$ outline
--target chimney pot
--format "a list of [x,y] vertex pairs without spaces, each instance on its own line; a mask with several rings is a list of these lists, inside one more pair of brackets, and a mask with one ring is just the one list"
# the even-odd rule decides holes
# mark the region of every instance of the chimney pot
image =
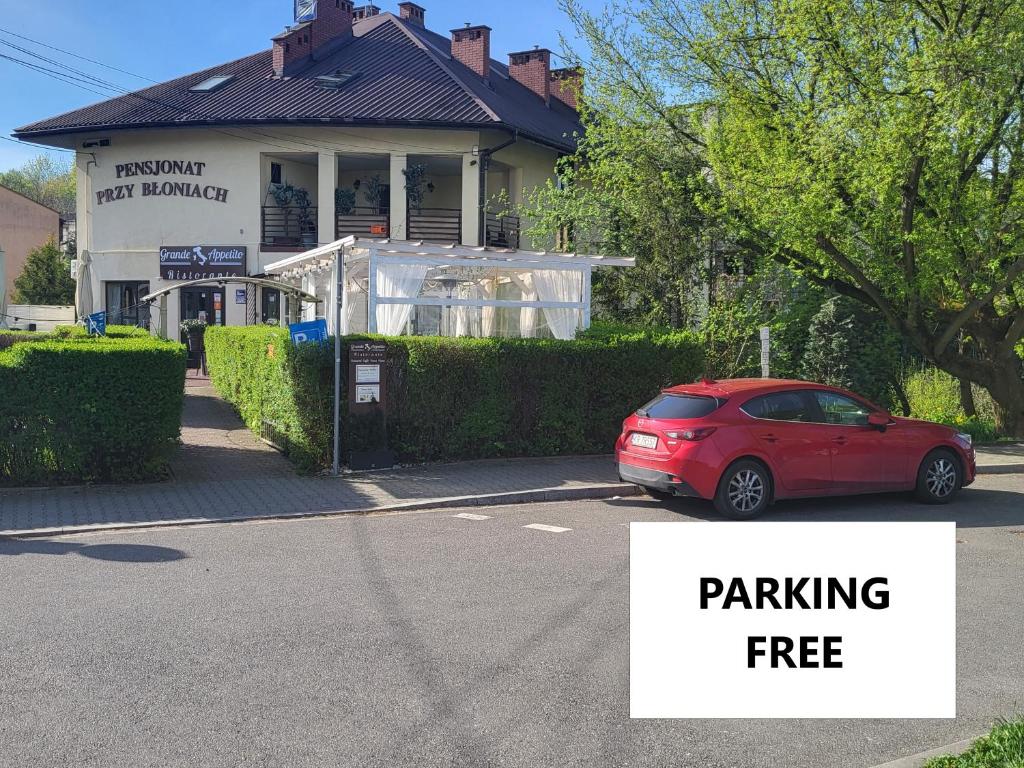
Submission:
[[451,51],[452,57],[468,67],[485,80],[489,78],[490,52],[490,27],[483,25],[472,26],[468,24],[463,28],[452,30]]
[[317,5],[317,17],[311,21],[290,26],[282,33],[273,38],[272,60],[275,76],[280,77],[287,75],[292,70],[300,67],[322,50],[339,42],[352,34],[353,6],[351,0],[320,0]]

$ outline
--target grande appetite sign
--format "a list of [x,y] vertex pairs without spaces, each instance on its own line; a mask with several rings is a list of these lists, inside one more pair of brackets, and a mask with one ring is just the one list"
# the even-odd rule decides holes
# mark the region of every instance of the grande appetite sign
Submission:
[[220,246],[190,245],[188,246],[165,246],[160,248],[159,255],[160,278],[167,280],[185,281],[201,279],[244,276],[247,250],[245,246]]

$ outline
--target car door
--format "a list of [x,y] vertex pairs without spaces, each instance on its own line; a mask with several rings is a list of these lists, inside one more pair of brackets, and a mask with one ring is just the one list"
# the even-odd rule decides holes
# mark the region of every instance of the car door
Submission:
[[868,425],[868,417],[873,410],[867,405],[845,395],[827,390],[815,390],[813,394],[822,414],[830,445],[834,493],[880,490],[885,490],[895,485],[904,473],[905,453],[898,429],[887,428],[884,432]]
[[798,494],[829,489],[832,478],[830,444],[816,420],[817,407],[811,395],[804,391],[790,390],[759,396],[741,406],[741,410],[753,419],[749,429],[757,444],[770,459],[779,482],[786,490]]

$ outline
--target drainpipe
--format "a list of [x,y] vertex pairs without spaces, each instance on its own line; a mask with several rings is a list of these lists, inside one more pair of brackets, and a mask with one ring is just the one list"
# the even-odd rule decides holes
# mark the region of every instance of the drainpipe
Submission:
[[479,220],[478,233],[478,245],[483,246],[486,242],[486,216],[487,194],[487,173],[490,163],[491,156],[495,153],[516,143],[518,139],[518,129],[513,129],[512,136],[509,140],[490,148],[482,149],[479,154],[479,190],[478,213]]

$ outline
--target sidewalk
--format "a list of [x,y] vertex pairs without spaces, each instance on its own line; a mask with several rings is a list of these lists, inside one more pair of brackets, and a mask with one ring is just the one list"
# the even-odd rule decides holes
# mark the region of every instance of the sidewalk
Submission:
[[466,506],[488,501],[511,503],[527,499],[522,494],[529,492],[539,500],[635,494],[633,487],[619,483],[611,456],[474,461],[353,474],[337,478],[326,476],[305,477],[297,474],[288,460],[253,436],[241,423],[230,406],[216,395],[205,379],[187,379],[182,431],[182,447],[171,464],[172,480],[165,482],[135,485],[0,489],[0,535],[65,533],[100,527],[127,527],[203,521],[223,521],[432,506],[441,503]]
[[[195,378],[190,374],[186,384],[181,447],[171,464],[171,481],[138,485],[0,489],[0,536],[21,534],[46,535],[96,529],[299,516],[498,503],[634,495],[636,488],[619,482],[611,456],[491,460],[429,465],[333,477],[297,475],[288,460],[253,436],[241,423],[230,406],[218,397],[205,378]],[[978,450],[979,473],[1024,472],[1024,443],[988,446]]]

